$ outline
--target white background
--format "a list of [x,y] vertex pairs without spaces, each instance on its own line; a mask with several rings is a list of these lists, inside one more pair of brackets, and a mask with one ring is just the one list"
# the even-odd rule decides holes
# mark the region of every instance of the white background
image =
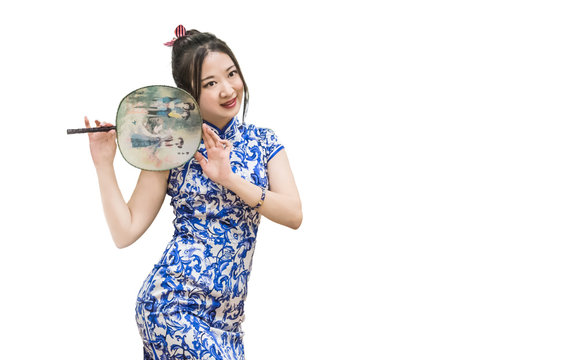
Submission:
[[[241,65],[251,93],[248,122],[274,129],[286,147],[303,200],[305,220],[297,232],[264,220],[261,226],[246,307],[245,340],[247,359],[574,359],[576,355],[575,167],[576,23],[571,1],[304,1],[205,1],[17,1],[0,14],[2,138],[0,145],[2,163],[0,253],[1,357],[7,359],[140,359],[142,351],[133,311],[137,290],[172,235],[171,210],[167,202],[152,227],[135,245],[120,251],[112,244],[102,212],[95,174],[84,135],[66,136],[65,128],[83,127],[83,116],[113,122],[119,100],[131,90],[150,84],[171,84],[170,49],[163,46],[178,24],[214,33],[229,43]],[[125,197],[129,198],[139,172],[116,156],[117,176]]]

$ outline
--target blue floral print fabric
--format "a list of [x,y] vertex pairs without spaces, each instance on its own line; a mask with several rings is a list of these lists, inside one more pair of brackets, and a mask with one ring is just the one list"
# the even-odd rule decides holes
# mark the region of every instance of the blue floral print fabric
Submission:
[[[174,225],[175,231],[161,258],[144,282],[137,298],[136,313],[137,324],[144,343],[144,359],[244,359],[241,324],[244,318],[244,306],[260,216],[258,212],[246,204],[232,192],[212,181],[204,175],[198,162],[194,158],[186,164],[170,171],[168,191],[175,214]],[[247,180],[263,188],[268,188],[267,164],[283,147],[271,130],[241,123],[234,117],[223,130],[209,124],[223,139],[231,140],[233,146],[230,157],[232,170]],[[206,152],[203,142],[198,151],[206,157]]]

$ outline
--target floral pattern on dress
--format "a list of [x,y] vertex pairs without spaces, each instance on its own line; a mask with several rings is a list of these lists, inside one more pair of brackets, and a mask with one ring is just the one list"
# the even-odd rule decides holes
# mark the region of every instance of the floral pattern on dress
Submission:
[[[144,345],[144,359],[216,359],[229,360],[244,359],[241,324],[244,318],[244,308],[260,216],[258,212],[243,202],[237,195],[206,177],[197,161],[193,159],[186,164],[169,172],[168,191],[175,214],[174,225],[175,231],[162,256],[144,282],[138,295],[136,307],[136,319]],[[268,188],[267,164],[283,147],[272,130],[241,123],[235,118],[222,130],[208,123],[222,138],[231,141],[233,145],[230,156],[232,170],[248,181],[263,188]],[[198,151],[206,157],[206,150],[202,142]]]

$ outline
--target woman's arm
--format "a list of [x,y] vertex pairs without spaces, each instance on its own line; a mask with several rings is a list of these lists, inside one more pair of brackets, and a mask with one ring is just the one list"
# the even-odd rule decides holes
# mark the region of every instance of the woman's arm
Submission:
[[[292,172],[289,163],[286,151],[282,148],[268,163],[268,176],[270,187],[266,192],[266,196],[264,201],[258,210],[262,215],[275,222],[289,227],[296,230],[301,224],[303,217],[300,198]],[[238,175],[234,174],[228,181],[226,187],[235,193],[246,202],[249,206],[256,206],[260,201],[262,191],[260,187],[249,182]]]
[[[300,199],[296,184],[290,166],[286,152],[283,148],[268,163],[268,174],[270,189],[266,193],[265,201],[258,210],[261,214],[273,221],[297,230],[300,225],[303,217]],[[230,167],[229,157],[232,144],[226,140],[222,140],[211,130],[204,125],[203,136],[207,152],[208,160],[198,153],[194,156],[202,167],[205,174],[211,179],[232,191],[250,206],[256,206],[260,201],[262,192],[261,188],[233,173]]]
[[147,171],[141,171],[139,178],[130,200],[126,203],[119,189],[113,166],[99,167],[97,171],[102,202],[105,215],[113,240],[118,248],[127,247],[139,239],[152,223],[159,211],[166,195],[168,171],[159,172]]
[[[113,240],[118,248],[124,248],[135,242],[150,226],[160,209],[166,194],[167,188],[168,171],[157,172],[149,171],[142,171],[130,200],[126,204],[118,185],[113,165],[116,147],[114,130],[106,133],[89,133],[90,143],[90,148],[97,174],[104,212]],[[86,127],[90,127],[89,120],[85,118]],[[97,127],[101,125],[97,120],[96,122]],[[104,127],[112,125],[104,123]]]

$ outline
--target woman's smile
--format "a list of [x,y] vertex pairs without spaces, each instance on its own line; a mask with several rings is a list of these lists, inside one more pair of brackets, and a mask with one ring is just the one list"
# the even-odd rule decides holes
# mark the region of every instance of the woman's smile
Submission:
[[232,109],[236,106],[237,102],[237,97],[234,97],[234,98],[220,105],[227,109]]

